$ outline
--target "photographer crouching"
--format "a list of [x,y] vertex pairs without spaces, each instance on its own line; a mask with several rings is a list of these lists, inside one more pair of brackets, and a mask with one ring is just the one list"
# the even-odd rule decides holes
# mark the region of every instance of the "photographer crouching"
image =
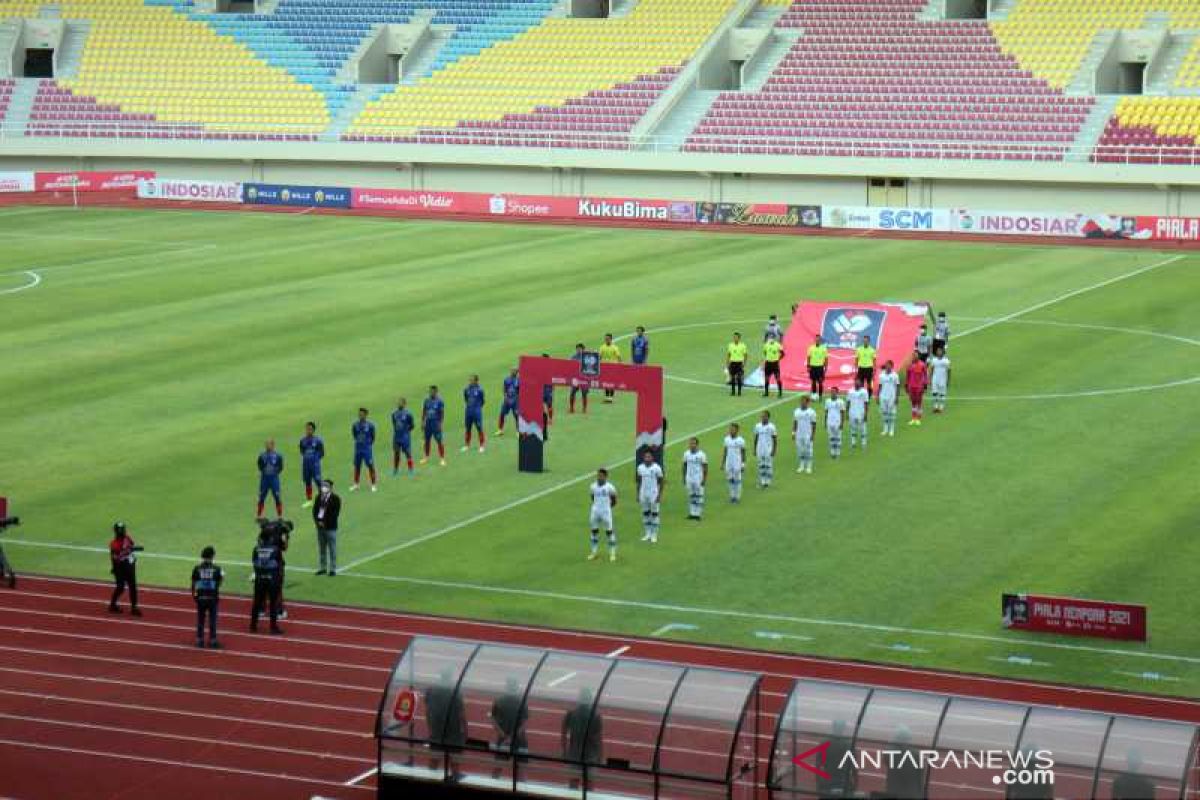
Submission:
[[[16,588],[17,578],[15,572],[7,558],[2,546],[0,544],[0,580],[6,580],[9,589]],[[0,498],[0,531],[20,524],[20,518],[6,516],[6,507],[4,498]]]
[[132,615],[139,618],[143,615],[138,606],[138,592],[136,578],[136,553],[145,549],[136,545],[132,537],[128,535],[127,526],[122,522],[116,522],[113,526],[114,537],[109,544],[111,570],[115,584],[108,611],[117,615],[122,613],[118,602],[128,587]]
[[259,520],[260,531],[257,543],[252,554],[254,573],[254,598],[252,607],[250,631],[257,632],[259,618],[265,609],[269,612],[271,634],[278,635],[284,633],[277,623],[282,615],[282,593],[285,563],[283,554],[294,526],[289,520]]

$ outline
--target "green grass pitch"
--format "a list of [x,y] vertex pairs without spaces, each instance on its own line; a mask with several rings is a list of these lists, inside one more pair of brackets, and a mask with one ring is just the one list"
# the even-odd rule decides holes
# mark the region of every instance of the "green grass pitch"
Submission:
[[[19,570],[103,578],[109,524],[123,518],[147,550],[141,581],[182,586],[198,550],[210,542],[242,590],[254,529],[255,458],[265,438],[274,436],[288,460],[284,483],[288,514],[300,523],[289,560],[289,597],[647,635],[673,624],[666,637],[1189,695],[1200,694],[1200,630],[1195,623],[1195,465],[1199,462],[1200,352],[1192,336],[1200,309],[1200,257],[1141,250],[699,233],[172,211],[6,209],[0,212],[0,488],[27,523],[6,533],[6,550]],[[795,399],[730,398],[719,386],[723,344],[736,326],[757,342],[765,317],[799,300],[927,299],[948,312],[957,333],[1026,311],[954,342],[950,412],[884,441],[873,424],[870,450],[831,463],[820,440],[814,476],[795,476],[785,436],[776,487],[762,493],[748,480],[743,504],[730,507],[716,465],[725,420],[749,422],[767,403],[786,432]],[[638,323],[650,329],[653,359],[667,368],[668,484],[660,545],[643,545],[632,488],[633,398],[570,417],[561,391],[544,475],[517,473],[514,436],[491,440],[487,454],[461,454],[461,385],[478,371],[489,394],[487,424],[493,432],[501,379],[521,353],[567,353],[578,339],[595,345],[606,330],[626,335]],[[379,494],[349,494],[349,426],[359,405],[369,406],[380,427],[379,463],[390,466],[388,414],[398,394],[416,401],[431,382],[447,389],[449,466],[420,469],[416,479],[383,477]],[[1146,646],[1004,632],[999,625],[999,594],[1008,590],[1147,602],[1152,640]],[[344,496],[339,578],[315,578],[315,536],[303,510],[296,442],[310,418],[327,439],[326,471]],[[586,562],[586,476],[600,464],[615,465],[622,561]],[[714,465],[704,523],[688,524],[679,476],[680,438],[697,431]]]

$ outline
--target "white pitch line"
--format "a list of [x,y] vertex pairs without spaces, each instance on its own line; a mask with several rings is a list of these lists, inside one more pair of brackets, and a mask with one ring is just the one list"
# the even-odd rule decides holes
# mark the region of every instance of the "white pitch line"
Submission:
[[345,782],[344,786],[353,786],[375,775],[378,769],[377,767],[373,767]]
[[18,287],[0,290],[0,295],[13,294],[33,288],[37,286],[42,282],[42,278],[38,273],[31,270],[26,270],[18,274],[31,275],[31,281]]
[[[593,477],[594,472],[588,472],[489,510],[407,541],[397,544],[371,555],[352,561],[339,571],[339,575],[346,574],[357,567],[438,538],[467,526],[520,506],[524,505],[565,488],[580,483]],[[667,442],[666,446],[672,446],[685,441],[690,438],[772,408],[785,401],[790,402],[792,398],[788,397],[747,410],[714,424]],[[608,465],[612,468],[620,467],[633,462],[634,457],[627,457]]]
[[659,637],[676,630],[685,631],[692,631],[697,630],[700,626],[684,623],[670,623],[662,626],[650,634],[651,638]]
[[1176,255],[1100,282],[1065,293],[1056,297],[989,321],[958,334],[958,338],[980,332],[1001,323],[1006,322],[1080,295],[1121,282],[1178,261],[1186,257],[1185,255]]

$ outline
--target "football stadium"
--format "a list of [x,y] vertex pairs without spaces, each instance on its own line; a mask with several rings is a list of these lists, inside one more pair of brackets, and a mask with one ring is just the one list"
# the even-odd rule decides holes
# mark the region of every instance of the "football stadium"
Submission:
[[1195,0],[0,0],[0,799],[273,800],[526,797],[613,800],[852,798],[1200,800],[1200,648],[1196,470],[1200,448],[1200,3]]

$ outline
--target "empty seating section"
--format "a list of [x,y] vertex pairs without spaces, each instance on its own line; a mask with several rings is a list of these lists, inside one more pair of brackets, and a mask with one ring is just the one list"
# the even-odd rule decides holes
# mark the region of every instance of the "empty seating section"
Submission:
[[[539,23],[552,8],[553,0],[281,0],[273,14],[193,14],[217,30],[237,38],[274,65],[284,67],[303,82],[313,85],[329,99],[331,108],[337,109],[355,88],[337,80],[337,72],[377,24],[410,22],[418,11],[433,11],[432,24],[453,26],[453,31],[441,48],[430,69],[435,71],[465,55],[473,55],[501,40],[508,39]],[[181,11],[190,8],[193,0],[164,0],[177,3]]]
[[1176,85],[1182,88],[1200,88],[1200,36],[1198,36],[1189,52],[1185,57],[1177,77]]
[[[58,0],[61,15],[68,19],[87,19],[91,24],[76,78],[59,82],[76,94],[93,98],[104,107],[119,107],[127,118],[108,121],[129,126],[150,114],[160,123],[194,123],[216,132],[269,131],[282,136],[309,137],[328,127],[329,115],[322,95],[282,69],[268,65],[235,40],[217,34],[213,29],[165,7],[146,6],[141,0]],[[39,0],[7,0],[0,4],[0,17],[37,17]],[[141,126],[151,135],[162,129]]]
[[[434,135],[472,121],[501,123],[499,127],[514,131],[523,123],[550,123],[558,131],[621,133],[607,126],[607,108],[619,108],[631,113],[611,116],[614,124],[626,130],[633,125],[629,115],[649,106],[667,84],[670,70],[689,59],[731,10],[735,0],[639,0],[627,16],[602,19],[548,18],[540,25],[471,57],[467,56],[411,86],[404,86],[368,104],[349,130],[352,137]],[[527,140],[514,134],[513,144]]]
[[695,152],[743,152],[755,154],[1060,160],[1074,141],[1094,102],[1093,98],[1067,97],[1019,68],[1012,58],[1002,53],[985,22],[919,20],[925,0],[796,0],[777,24],[803,32],[759,92],[723,92],[689,138],[684,149]]
[[1016,57],[1022,66],[1056,87],[1064,87],[1074,78],[1096,35],[1103,30],[1141,28],[1151,14],[1168,16],[1172,28],[1200,28],[1200,3],[1195,0],[1019,0],[1007,19],[995,22],[992,27],[1003,49]]
[[1122,100],[1107,125],[1093,155],[1092,161],[1120,163],[1131,161],[1135,163],[1200,164],[1200,97],[1130,97]]
[[27,136],[45,136],[62,137],[85,136],[101,138],[202,138],[204,131],[200,125],[161,125],[152,114],[133,114],[122,112],[117,106],[99,103],[94,98],[80,95],[60,86],[54,80],[40,80],[38,84],[25,134]]
[[631,142],[629,134],[637,122],[677,75],[681,67],[667,67],[652,75],[642,75],[633,81],[605,90],[592,91],[582,97],[568,99],[561,106],[540,106],[527,114],[509,114],[499,121],[473,120],[461,121],[456,128],[438,131],[425,130],[419,134],[404,136],[348,134],[345,138],[354,141],[389,141],[428,144],[450,144],[490,146],[572,147],[590,149],[629,149]]

